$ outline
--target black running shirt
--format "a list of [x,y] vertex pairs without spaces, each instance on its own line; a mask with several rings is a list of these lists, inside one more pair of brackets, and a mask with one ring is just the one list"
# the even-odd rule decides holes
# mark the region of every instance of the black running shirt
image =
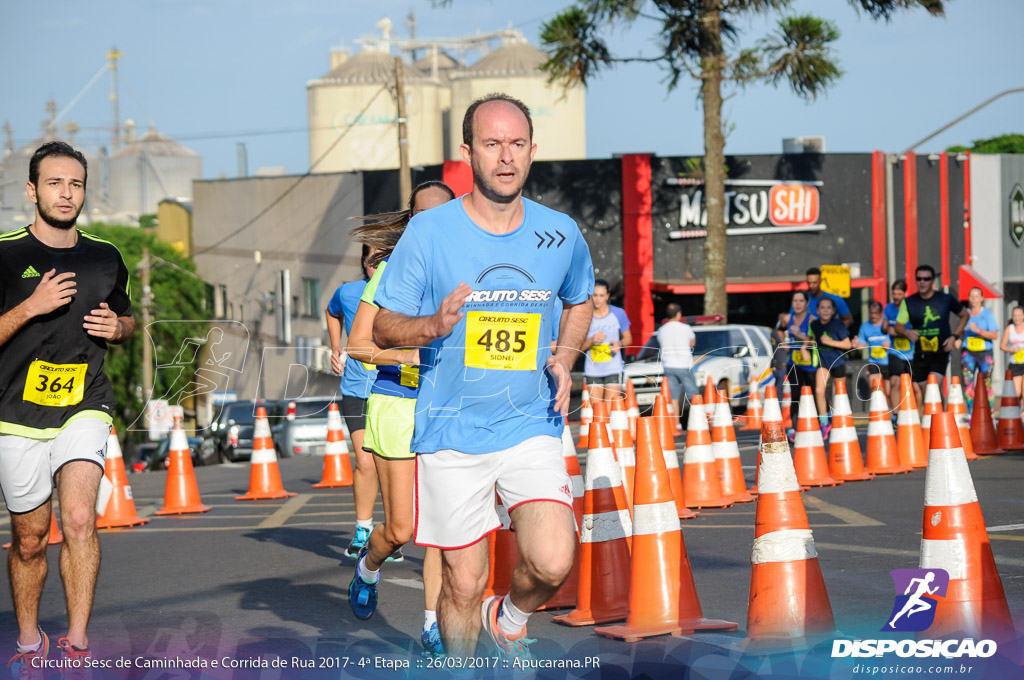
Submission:
[[960,301],[950,294],[936,290],[931,297],[925,300],[918,294],[909,295],[902,301],[896,321],[918,331],[920,335],[917,350],[925,352],[944,352],[943,344],[952,334],[950,327],[950,314],[960,314],[963,307]]
[[44,316],[33,318],[0,347],[0,433],[38,439],[54,439],[71,420],[88,417],[110,422],[114,407],[113,390],[103,368],[107,341],[87,334],[83,319],[104,302],[119,316],[131,316],[132,308],[129,293],[129,274],[120,253],[113,244],[81,231],[76,245],[70,248],[52,248],[39,241],[27,227],[0,235],[0,313],[6,313],[31,296],[46,271],[56,268],[56,274],[74,272],[77,291],[70,303]]

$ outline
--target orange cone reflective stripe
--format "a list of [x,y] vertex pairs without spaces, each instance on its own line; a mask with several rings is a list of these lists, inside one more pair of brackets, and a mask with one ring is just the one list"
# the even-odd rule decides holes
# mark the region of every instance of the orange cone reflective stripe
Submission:
[[1005,453],[998,444],[994,422],[989,404],[987,386],[985,376],[979,369],[975,385],[975,399],[970,421],[970,434],[974,453],[990,455]]
[[890,416],[888,404],[882,387],[879,383],[871,395],[865,468],[869,472],[873,474],[893,474],[908,473],[910,470],[900,464],[897,446]]
[[833,403],[832,429],[829,438],[829,469],[831,477],[847,481],[864,481],[873,479],[874,475],[865,471],[858,436],[853,421],[852,412],[844,381],[834,382],[835,393]]
[[691,519],[698,516],[698,513],[686,507],[684,490],[670,418],[667,414],[665,398],[659,395],[655,400],[654,416],[660,427],[662,450],[665,463],[677,508],[677,514],[680,519]]
[[723,497],[736,503],[752,502],[754,498],[747,490],[728,400],[721,397],[715,406],[715,413],[713,418],[712,441]]
[[[138,517],[131,488],[128,482],[123,457],[116,431],[112,426],[109,436],[106,450],[104,478],[106,482],[101,481],[100,502],[104,507],[103,513],[98,514],[96,527],[101,528],[128,527],[146,524],[149,520]],[[109,489],[109,494],[104,493],[104,488]],[[107,495],[107,500],[103,500],[103,495]]]
[[275,499],[291,497],[297,495],[284,490],[278,465],[276,453],[273,445],[265,408],[258,406],[253,435],[253,449],[251,457],[249,490],[243,495],[235,498],[238,500],[250,500]]
[[683,463],[683,483],[685,502],[687,506],[692,508],[715,507],[728,507],[734,504],[723,497],[718,474],[718,469],[701,397],[695,396],[691,399],[687,431],[687,443]]
[[[938,382],[938,377],[934,374],[929,374],[923,398],[924,404],[921,419],[921,429],[925,450],[930,440],[929,431],[932,416],[943,411],[941,393]],[[914,467],[924,467],[927,461],[925,459],[924,464]]]
[[1020,405],[1016,395],[1012,372],[1011,370],[1007,370],[1004,378],[997,431],[998,444],[1002,449],[1011,450],[1024,449],[1024,429],[1022,425]]
[[799,414],[793,456],[793,462],[798,481],[803,486],[834,486],[843,484],[843,480],[836,480],[829,475],[828,462],[817,414],[813,393],[809,386],[803,386],[801,392],[799,406]]
[[950,387],[947,399],[947,411],[953,414],[958,427],[960,440],[967,460],[979,460],[980,456],[974,452],[971,436],[965,401],[959,376],[951,376]]
[[760,430],[762,418],[762,406],[758,388],[758,383],[756,379],[752,378],[750,383],[746,415],[746,424],[741,428],[745,431]]
[[313,488],[332,488],[353,486],[354,480],[348,446],[343,435],[341,416],[337,405],[333,400],[328,407],[327,437],[322,478],[319,483],[313,484]]
[[635,453],[632,440],[629,431],[629,422],[624,400],[621,396],[617,396],[611,400],[612,406],[610,417],[610,431],[613,447],[622,472],[623,487],[628,508],[632,517],[633,505],[633,494],[635,459]]
[[187,439],[180,422],[176,421],[170,435],[171,439],[169,447],[169,464],[165,490],[164,506],[153,514],[160,515],[202,513],[210,511],[210,508],[202,504],[193,467]]

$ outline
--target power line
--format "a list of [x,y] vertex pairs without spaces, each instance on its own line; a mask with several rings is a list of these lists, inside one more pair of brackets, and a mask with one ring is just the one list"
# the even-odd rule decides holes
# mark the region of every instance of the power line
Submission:
[[[204,248],[193,253],[193,257],[203,254],[221,245],[251,226],[278,204],[307,178],[312,175],[315,168],[355,126],[350,124],[312,164],[309,170],[298,179],[262,210],[239,227],[218,241]],[[380,94],[388,89],[386,83],[373,95],[354,120],[358,120],[369,108]]]

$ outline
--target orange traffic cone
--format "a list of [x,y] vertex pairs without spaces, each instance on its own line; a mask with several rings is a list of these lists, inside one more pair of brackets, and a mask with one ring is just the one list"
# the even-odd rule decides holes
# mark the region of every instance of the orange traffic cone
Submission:
[[976,378],[974,405],[971,415],[970,435],[973,449],[976,454],[992,455],[1005,453],[998,444],[994,422],[990,408],[985,375],[979,370]]
[[1016,395],[1012,372],[1008,370],[1004,378],[997,432],[999,446],[1006,450],[1015,450],[1024,449],[1024,427],[1022,423],[1020,406]]
[[980,456],[974,452],[968,421],[965,401],[959,376],[951,376],[950,386],[947,398],[947,411],[953,414],[956,421],[962,446],[967,460],[979,460]]
[[636,398],[635,389],[631,380],[626,379],[625,401],[630,427],[630,433],[631,439],[635,442],[637,434],[637,422],[640,416],[639,407]]
[[[680,427],[680,414],[677,412],[672,399],[667,379],[662,379],[660,386],[660,395],[664,401],[665,408],[672,427],[671,433],[673,437],[681,435],[682,431]],[[685,398],[685,392],[681,392],[680,397],[680,410],[682,407],[682,399]]]
[[[923,408],[923,413],[921,419],[921,428],[924,448],[926,452],[930,440],[929,429],[932,416],[943,411],[941,393],[938,382],[938,377],[934,374],[929,374],[923,399],[924,403]],[[927,464],[926,455],[923,458],[923,465],[915,465],[915,467],[923,467]],[[901,378],[901,389],[902,387],[902,376]]]
[[703,402],[706,406],[704,410],[707,422],[710,429],[714,413],[714,406],[717,401],[717,392],[716,387],[711,375],[709,373],[706,377],[706,381],[704,389]]
[[934,622],[927,632],[929,638],[956,637],[970,637],[1000,641],[1014,639],[1014,628],[1002,585],[993,557],[981,509],[960,439],[954,414],[947,412],[935,416],[932,422],[929,461],[926,477],[920,568],[944,568],[949,574],[949,585],[944,598],[936,610]]
[[313,488],[332,488],[353,486],[354,480],[348,446],[343,435],[341,416],[337,405],[333,400],[328,407],[327,438],[322,479],[318,484],[312,484]]
[[847,481],[861,481],[873,479],[874,475],[864,471],[863,460],[857,433],[854,424],[845,382],[840,380],[834,383],[835,392],[833,407],[832,428],[829,438],[829,469],[831,477]]
[[712,433],[712,443],[723,496],[734,503],[752,502],[755,498],[747,492],[732,416],[728,401],[722,396],[715,406]]
[[562,436],[563,456],[567,472],[570,478],[573,498],[573,507],[576,530],[576,537],[575,556],[570,574],[556,593],[542,606],[538,610],[575,607],[578,587],[580,554],[579,533],[582,525],[583,509],[584,482],[571,432],[566,422]]
[[595,628],[595,633],[607,637],[632,642],[659,635],[680,635],[683,631],[679,624],[679,596],[678,563],[682,548],[682,536],[668,475],[661,449],[659,423],[652,418],[642,418],[638,424],[638,440],[635,491],[635,506],[637,514],[632,550],[628,613],[625,625]]
[[687,431],[687,443],[684,455],[683,474],[683,483],[685,502],[687,506],[692,508],[717,507],[729,507],[735,503],[723,497],[721,486],[718,475],[718,470],[701,396],[694,396],[691,400]]
[[631,518],[633,511],[633,493],[635,458],[635,453],[632,440],[629,431],[629,422],[624,400],[620,395],[611,400],[610,426],[609,431],[611,435],[613,448],[621,470],[624,492]]
[[202,504],[196,480],[186,435],[182,429],[180,420],[176,420],[170,435],[171,439],[168,453],[169,463],[165,492],[164,506],[153,514],[157,515],[186,514],[209,512],[210,508]]
[[876,475],[881,474],[891,474],[908,473],[910,470],[900,464],[899,456],[888,405],[881,383],[878,383],[871,395],[865,468],[869,472]]
[[554,621],[571,626],[584,626],[624,619],[628,612],[628,580],[623,577],[630,570],[630,542],[632,534],[632,525],[621,485],[621,471],[615,459],[605,426],[598,426],[591,429],[591,447],[588,454],[585,485],[583,522],[581,528],[580,572],[576,608],[567,614],[554,617]]
[[591,403],[589,399],[589,393],[584,382],[583,394],[580,412],[579,439],[577,447],[587,449],[589,446],[588,437],[589,427],[593,418],[593,411]]
[[496,595],[507,595],[510,590],[512,573],[520,558],[510,516],[496,491],[495,496],[495,508],[502,524],[500,528],[488,535],[489,567],[489,574],[483,595],[484,599]]
[[760,485],[756,511],[755,536],[751,559],[752,569],[748,609],[746,646],[762,647],[806,643],[808,637],[827,634],[836,630],[827,592],[818,562],[813,536],[808,523],[782,422],[765,422],[762,429],[762,447]]
[[236,497],[236,500],[255,500],[287,498],[297,494],[287,492],[283,488],[275,450],[273,445],[265,408],[259,406],[253,433],[253,449],[251,458],[249,491],[242,496]]
[[793,463],[799,484],[805,486],[836,486],[845,482],[832,478],[829,474],[828,462],[817,414],[814,397],[810,386],[804,386],[801,391],[798,422],[793,455]]
[[[767,385],[765,391],[764,406],[764,410],[762,418],[762,432],[764,422],[783,422],[781,410],[776,389],[774,385]],[[755,481],[754,486],[750,489],[750,493],[754,494],[758,494],[758,478],[760,469],[761,457],[761,449],[762,439],[759,443],[757,465],[755,471]]]
[[793,424],[791,414],[791,410],[792,396],[790,383],[789,383],[788,379],[784,382],[781,402],[782,414],[784,428],[788,429],[793,428]]
[[109,497],[105,504],[104,512],[97,517],[97,528],[129,527],[146,524],[149,520],[138,517],[134,502],[131,488],[128,482],[121,449],[116,431],[112,426],[107,445],[104,476],[111,486]]
[[741,429],[745,431],[760,430],[762,421],[762,407],[756,378],[752,378],[750,383],[746,413],[746,423]]
[[698,513],[686,507],[683,484],[670,419],[667,413],[666,401],[660,394],[655,400],[654,415],[660,426],[661,441],[663,454],[673,493],[676,504],[678,517],[682,519],[691,519],[697,517]]

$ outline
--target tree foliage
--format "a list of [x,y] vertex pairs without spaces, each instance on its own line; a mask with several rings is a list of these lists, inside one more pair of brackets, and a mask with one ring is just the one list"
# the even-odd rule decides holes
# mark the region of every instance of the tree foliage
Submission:
[[949,147],[946,151],[951,152],[969,151],[974,153],[991,154],[1024,154],[1024,134],[1005,134],[986,139],[973,140],[970,147],[960,145]]
[[[113,386],[117,408],[114,425],[122,432],[141,427],[139,417],[144,407],[142,396],[142,369],[143,343],[152,338],[155,364],[179,363],[174,360],[184,340],[191,337],[205,337],[210,315],[207,286],[195,273],[194,263],[150,231],[138,228],[94,223],[83,229],[111,242],[118,247],[130,274],[130,292],[137,329],[132,338],[122,345],[110,345],[104,366]],[[154,370],[153,398],[177,394],[187,387],[194,374],[195,357],[186,357],[181,371]],[[142,286],[139,269],[143,248],[148,246],[150,251],[151,324],[148,333],[142,324]]]

